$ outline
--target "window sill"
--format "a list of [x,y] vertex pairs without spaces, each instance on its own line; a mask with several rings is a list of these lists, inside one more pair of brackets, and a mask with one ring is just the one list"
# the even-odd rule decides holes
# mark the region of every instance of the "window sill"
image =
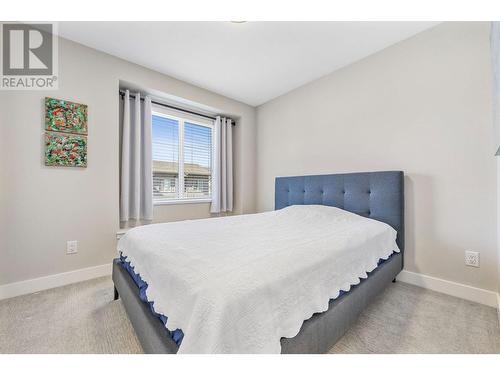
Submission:
[[118,240],[131,228],[127,228],[125,229],[121,229],[117,232],[116,233],[116,239]]
[[207,203],[211,203],[213,199],[209,198],[201,198],[199,199],[182,199],[162,200],[158,200],[153,202],[154,207],[155,206],[169,205],[190,204]]

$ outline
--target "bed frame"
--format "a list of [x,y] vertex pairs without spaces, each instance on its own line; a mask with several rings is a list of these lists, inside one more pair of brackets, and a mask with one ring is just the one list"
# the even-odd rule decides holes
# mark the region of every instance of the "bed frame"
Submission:
[[[404,237],[404,174],[400,171],[385,171],[383,172],[371,172],[309,176],[277,177],[275,183],[275,209],[280,209],[290,205],[305,204],[317,204],[338,207],[357,214],[387,223],[397,231],[397,243],[401,253],[395,254],[369,274],[369,277],[335,300],[331,300],[327,311],[315,314],[303,324],[296,337],[281,339],[282,354],[299,353],[326,353],[343,335],[356,320],[365,307],[375,299],[397,275],[403,269]],[[113,279],[115,287],[115,300],[120,296],[127,313],[145,353],[161,353],[170,354],[177,353],[178,348],[159,319],[152,314],[148,305],[140,300],[138,288],[126,270],[115,260],[113,264]]]

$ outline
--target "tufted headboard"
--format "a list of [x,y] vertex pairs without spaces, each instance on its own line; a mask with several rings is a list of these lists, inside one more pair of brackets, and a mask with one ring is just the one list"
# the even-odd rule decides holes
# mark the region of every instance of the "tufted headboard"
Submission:
[[277,177],[275,181],[275,209],[280,209],[292,205],[298,205],[317,204],[337,207],[357,214],[384,222],[392,226],[397,232],[397,243],[400,250],[404,251],[404,173],[400,171],[384,171],[380,172],[372,172],[286,177]]

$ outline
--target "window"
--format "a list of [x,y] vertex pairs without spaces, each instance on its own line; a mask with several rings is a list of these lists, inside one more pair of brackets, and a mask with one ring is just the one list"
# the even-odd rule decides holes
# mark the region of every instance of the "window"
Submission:
[[159,110],[153,111],[152,118],[153,199],[155,203],[162,203],[192,201],[211,201],[212,186],[213,132],[213,122],[189,117],[182,117],[178,114]]

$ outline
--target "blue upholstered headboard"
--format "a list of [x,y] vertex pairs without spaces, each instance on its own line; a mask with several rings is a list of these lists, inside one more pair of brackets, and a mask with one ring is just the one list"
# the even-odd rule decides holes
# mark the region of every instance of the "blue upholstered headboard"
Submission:
[[292,205],[298,205],[317,204],[337,207],[357,214],[384,222],[392,226],[397,232],[397,243],[400,250],[404,251],[404,175],[402,171],[384,171],[380,172],[371,172],[289,177],[277,177],[275,183],[275,209],[280,209]]

